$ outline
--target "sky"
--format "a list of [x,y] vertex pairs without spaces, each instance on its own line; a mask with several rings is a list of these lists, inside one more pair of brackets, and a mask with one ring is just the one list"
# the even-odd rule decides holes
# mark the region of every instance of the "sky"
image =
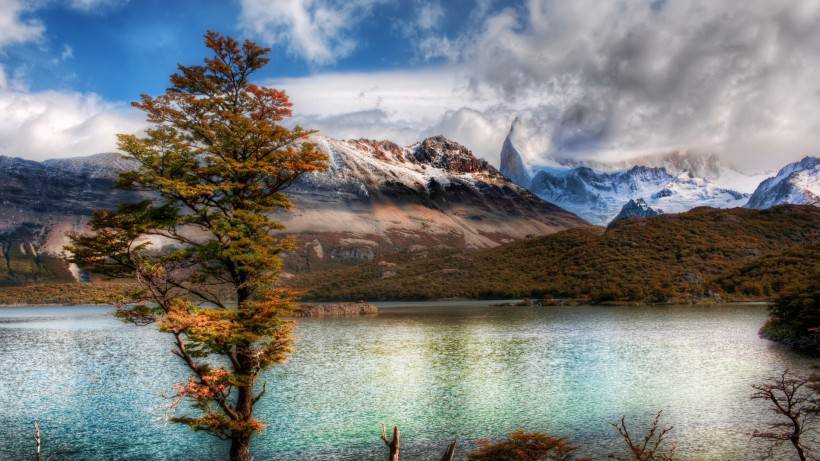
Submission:
[[115,133],[141,131],[145,126],[143,115],[128,105],[142,94],[161,94],[177,64],[196,64],[206,55],[201,36],[209,29],[271,47],[271,64],[256,76],[257,83],[284,89],[294,101],[294,122],[337,138],[369,137],[410,144],[431,135],[445,134],[496,165],[503,140],[514,123],[526,162],[545,165],[558,158],[613,160],[684,149],[714,152],[739,169],[750,171],[772,170],[820,149],[820,0],[307,0],[0,0],[0,154],[39,160],[115,150]]

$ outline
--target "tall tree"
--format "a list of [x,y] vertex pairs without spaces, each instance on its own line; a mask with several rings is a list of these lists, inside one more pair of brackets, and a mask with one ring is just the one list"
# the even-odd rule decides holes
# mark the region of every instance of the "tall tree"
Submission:
[[326,169],[327,157],[306,139],[312,132],[284,127],[278,123],[291,114],[291,103],[284,92],[251,84],[250,76],[268,63],[267,50],[247,40],[243,43],[210,31],[205,36],[205,44],[213,53],[202,65],[182,66],[170,77],[171,87],[158,97],[144,96],[133,105],[145,111],[152,126],[143,137],[127,134],[119,135],[119,146],[139,167],[120,176],[119,187],[145,192],[148,200],[122,205],[115,211],[97,211],[90,221],[92,234],[73,234],[69,249],[76,264],[107,276],[136,278],[141,290],[117,305],[118,318],[140,325],[155,324],[174,339],[173,353],[186,365],[191,375],[176,388],[177,403],[186,401],[192,405],[186,414],[174,416],[172,420],[230,441],[230,460],[249,461],[251,437],[265,425],[254,417],[254,406],[265,393],[265,385],[256,385],[262,371],[285,360],[292,347],[291,323],[280,318],[291,308],[292,298],[287,292],[272,288],[280,268],[280,255],[292,245],[277,233],[284,227],[271,218],[273,212],[292,207],[283,190],[305,173]]

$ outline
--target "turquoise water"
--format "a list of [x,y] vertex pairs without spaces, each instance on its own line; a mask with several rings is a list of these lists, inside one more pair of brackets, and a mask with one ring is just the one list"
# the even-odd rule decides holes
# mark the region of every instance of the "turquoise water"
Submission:
[[[750,385],[783,368],[807,372],[813,362],[756,336],[766,314],[763,306],[662,307],[642,308],[582,307],[502,308],[479,302],[385,304],[380,317],[300,321],[298,349],[286,366],[267,374],[268,392],[257,413],[270,424],[254,445],[255,460],[382,460],[385,456],[378,436],[381,422],[402,427],[405,460],[437,459],[447,442],[455,438],[467,446],[471,440],[523,428],[568,436],[584,448],[583,453],[600,457],[619,447],[609,424],[624,414],[637,426],[663,408],[683,459],[746,460],[759,455],[761,447],[748,436],[766,415],[760,403],[749,401]],[[184,371],[169,353],[169,339],[147,327],[128,326],[111,319],[107,307],[5,307],[0,314],[0,460],[33,459],[32,421],[41,421],[44,452],[57,460],[194,460],[223,459],[227,449],[223,442],[162,422],[168,395]]]

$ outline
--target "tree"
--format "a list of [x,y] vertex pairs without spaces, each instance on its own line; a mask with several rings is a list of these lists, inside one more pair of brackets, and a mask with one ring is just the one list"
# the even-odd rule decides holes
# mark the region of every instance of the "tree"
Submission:
[[290,310],[294,298],[286,291],[272,288],[280,268],[280,255],[292,246],[289,240],[277,234],[284,227],[270,217],[274,211],[292,207],[283,191],[303,174],[326,169],[327,157],[306,139],[312,132],[297,127],[291,131],[278,123],[291,114],[291,104],[284,92],[251,84],[250,76],[268,63],[267,50],[249,41],[242,42],[208,31],[204,43],[214,54],[201,65],[182,66],[170,77],[171,87],[158,97],[144,96],[133,105],[144,111],[152,125],[143,136],[119,135],[119,148],[135,161],[137,168],[120,176],[118,187],[145,192],[150,199],[121,205],[116,211],[97,211],[90,220],[91,235],[72,234],[69,249],[76,264],[109,277],[136,278],[140,291],[117,304],[117,317],[139,325],[154,324],[173,337],[175,353],[192,374],[176,388],[176,404],[185,401],[191,404],[191,413],[172,417],[174,421],[230,441],[230,460],[249,461],[251,437],[265,427],[254,415],[254,406],[266,392],[256,384],[262,371],[285,360],[292,347],[291,323],[280,318]]
[[610,455],[609,457],[618,461],[675,461],[676,445],[674,442],[667,450],[665,447],[666,438],[673,428],[672,426],[661,428],[660,422],[662,415],[662,411],[659,411],[654,418],[649,428],[642,438],[638,439],[634,439],[630,433],[625,422],[625,416],[621,417],[620,422],[612,424],[627,446],[628,451],[627,455]]
[[568,461],[575,460],[576,447],[565,438],[554,437],[545,433],[536,432],[514,431],[505,439],[498,441],[481,440],[477,442],[478,448],[467,454],[468,460],[473,461]]
[[820,354],[820,264],[809,275],[806,279],[794,283],[781,294],[770,308],[770,314],[769,319],[760,332],[763,337],[783,343],[797,350],[816,355]]
[[792,374],[789,370],[785,370],[779,375],[771,378],[765,383],[752,385],[754,391],[750,399],[764,401],[770,404],[769,408],[772,413],[777,416],[776,420],[769,422],[765,430],[753,432],[752,437],[763,439],[769,442],[769,456],[773,450],[788,441],[795,449],[798,459],[802,461],[809,459],[809,450],[805,443],[804,435],[812,429],[811,425],[816,421],[818,407],[816,395],[812,388],[813,382],[802,377]]

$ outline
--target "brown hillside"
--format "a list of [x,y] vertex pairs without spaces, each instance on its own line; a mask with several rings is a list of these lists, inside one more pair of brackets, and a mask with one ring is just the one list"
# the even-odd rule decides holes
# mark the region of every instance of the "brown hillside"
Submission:
[[630,302],[697,302],[743,300],[768,300],[788,282],[801,276],[820,261],[820,208],[809,206],[780,206],[769,210],[697,208],[685,213],[665,215],[646,219],[632,218],[618,222],[607,229],[596,227],[575,228],[548,236],[510,243],[499,247],[468,253],[453,253],[422,257],[406,254],[401,256],[340,270],[301,275],[291,283],[304,291],[308,299],[425,299],[455,297],[485,298],[492,297],[531,297],[568,298],[581,302],[609,303]]

